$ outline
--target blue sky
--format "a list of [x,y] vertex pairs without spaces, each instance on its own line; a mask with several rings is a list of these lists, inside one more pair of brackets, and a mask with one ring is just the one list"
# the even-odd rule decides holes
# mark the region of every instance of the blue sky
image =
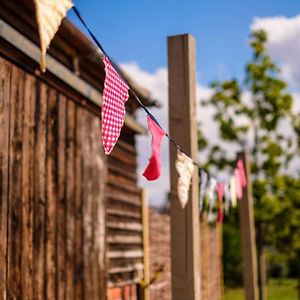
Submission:
[[[166,54],[166,37],[173,34],[190,33],[195,36],[197,43],[197,62],[198,80],[203,84],[207,84],[212,80],[235,76],[242,77],[244,64],[249,58],[250,53],[247,43],[250,26],[255,17],[264,17],[281,16],[292,17],[300,13],[300,2],[296,0],[202,0],[176,0],[113,0],[107,1],[91,0],[87,1],[75,0],[75,3],[94,32],[109,54],[118,62],[137,62],[141,68],[149,72],[153,72],[158,68],[166,66],[167,59]],[[70,17],[78,25],[78,21],[71,11]]]
[[[167,51],[166,36],[184,33],[190,33],[197,39],[197,100],[208,98],[212,91],[207,85],[214,79],[222,80],[233,77],[243,78],[245,64],[250,58],[251,53],[248,46],[248,40],[251,27],[262,28],[267,31],[269,38],[267,46],[267,51],[282,69],[282,77],[289,83],[294,95],[295,112],[300,110],[300,0],[292,0],[179,0],[111,0],[104,2],[93,0],[73,0],[95,34],[111,57],[137,82],[151,92],[152,96],[163,104],[162,109],[151,109],[166,130],[168,125],[168,111]],[[162,147],[162,175],[156,182],[148,182],[143,178],[142,174],[150,154],[144,149],[149,149],[150,141],[149,136],[137,136],[139,185],[148,188],[150,203],[156,205],[162,204],[169,190],[169,169],[168,142],[164,141]],[[213,112],[198,105],[197,116],[203,125],[202,130],[212,143],[219,141],[218,131],[213,120]],[[137,120],[147,127],[144,112],[140,111]],[[71,11],[69,15],[73,21],[82,28]],[[243,94],[245,99],[250,96],[247,92]]]

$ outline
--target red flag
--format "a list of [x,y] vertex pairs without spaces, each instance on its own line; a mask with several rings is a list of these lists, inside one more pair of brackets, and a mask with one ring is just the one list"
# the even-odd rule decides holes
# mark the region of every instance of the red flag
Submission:
[[244,167],[243,161],[240,158],[237,163],[237,167],[239,171],[239,176],[241,185],[245,188],[247,185],[247,180]]
[[152,136],[152,140],[151,144],[152,148],[152,152],[151,157],[147,166],[143,174],[143,176],[147,178],[149,181],[154,180],[155,180],[160,177],[161,173],[160,147],[162,139],[165,135],[165,133],[155,122],[149,115],[147,117],[148,127],[150,131]]
[[124,123],[125,109],[125,103],[129,96],[128,92],[129,88],[124,81],[116,71],[107,57],[103,57],[103,61],[105,65],[105,71],[106,75],[104,83],[103,97],[102,118],[102,136],[104,149],[106,155],[110,154],[118,139],[122,128]]
[[222,223],[223,219],[223,202],[224,188],[224,184],[222,183],[218,183],[217,189],[218,191],[218,223]]

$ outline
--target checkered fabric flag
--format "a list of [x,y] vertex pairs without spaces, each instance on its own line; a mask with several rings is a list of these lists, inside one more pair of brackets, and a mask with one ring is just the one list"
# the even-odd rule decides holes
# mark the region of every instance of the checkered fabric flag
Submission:
[[116,71],[111,63],[107,57],[103,57],[103,61],[105,65],[105,71],[106,75],[104,85],[103,97],[102,118],[102,137],[104,149],[106,155],[110,154],[118,139],[120,135],[121,130],[124,123],[125,109],[125,104],[129,96],[128,92],[129,88],[124,81]]

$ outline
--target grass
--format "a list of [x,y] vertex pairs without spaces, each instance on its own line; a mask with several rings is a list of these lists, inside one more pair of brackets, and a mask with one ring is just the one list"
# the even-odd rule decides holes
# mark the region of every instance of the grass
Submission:
[[[297,284],[296,280],[290,279],[279,279],[281,280],[275,279],[277,280],[273,279],[269,281],[267,292],[267,300],[298,300],[297,295],[297,290],[296,288]],[[225,295],[224,300],[244,300],[245,298],[243,289],[239,288],[235,289],[225,289]]]

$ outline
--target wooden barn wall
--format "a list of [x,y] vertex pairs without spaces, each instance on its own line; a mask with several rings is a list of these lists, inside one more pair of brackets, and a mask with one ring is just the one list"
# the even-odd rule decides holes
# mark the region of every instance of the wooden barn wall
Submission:
[[137,178],[136,171],[137,167],[135,143],[133,134],[124,130],[116,147],[108,158],[108,178],[106,210],[107,228],[107,237],[108,251],[107,255],[108,261],[108,286],[113,287],[127,285],[139,282],[142,277],[143,267],[143,245],[142,232],[141,191],[137,187]]
[[[171,279],[170,238],[170,216],[164,213],[160,213],[154,210],[150,210],[150,264],[151,278],[156,278],[156,279],[150,286],[150,299],[155,300],[159,299],[164,300],[171,300]],[[223,283],[222,246],[222,227],[219,223],[212,226],[208,225],[206,220],[204,217],[200,224],[200,251],[201,293],[201,300],[219,300],[223,299]],[[163,265],[163,271],[156,277],[156,271]]]
[[[96,115],[76,104],[68,97],[7,61],[0,57],[0,208],[0,299],[104,299],[105,291],[105,210],[104,206],[107,171],[99,134],[100,122]],[[121,198],[126,194],[120,192]]]

